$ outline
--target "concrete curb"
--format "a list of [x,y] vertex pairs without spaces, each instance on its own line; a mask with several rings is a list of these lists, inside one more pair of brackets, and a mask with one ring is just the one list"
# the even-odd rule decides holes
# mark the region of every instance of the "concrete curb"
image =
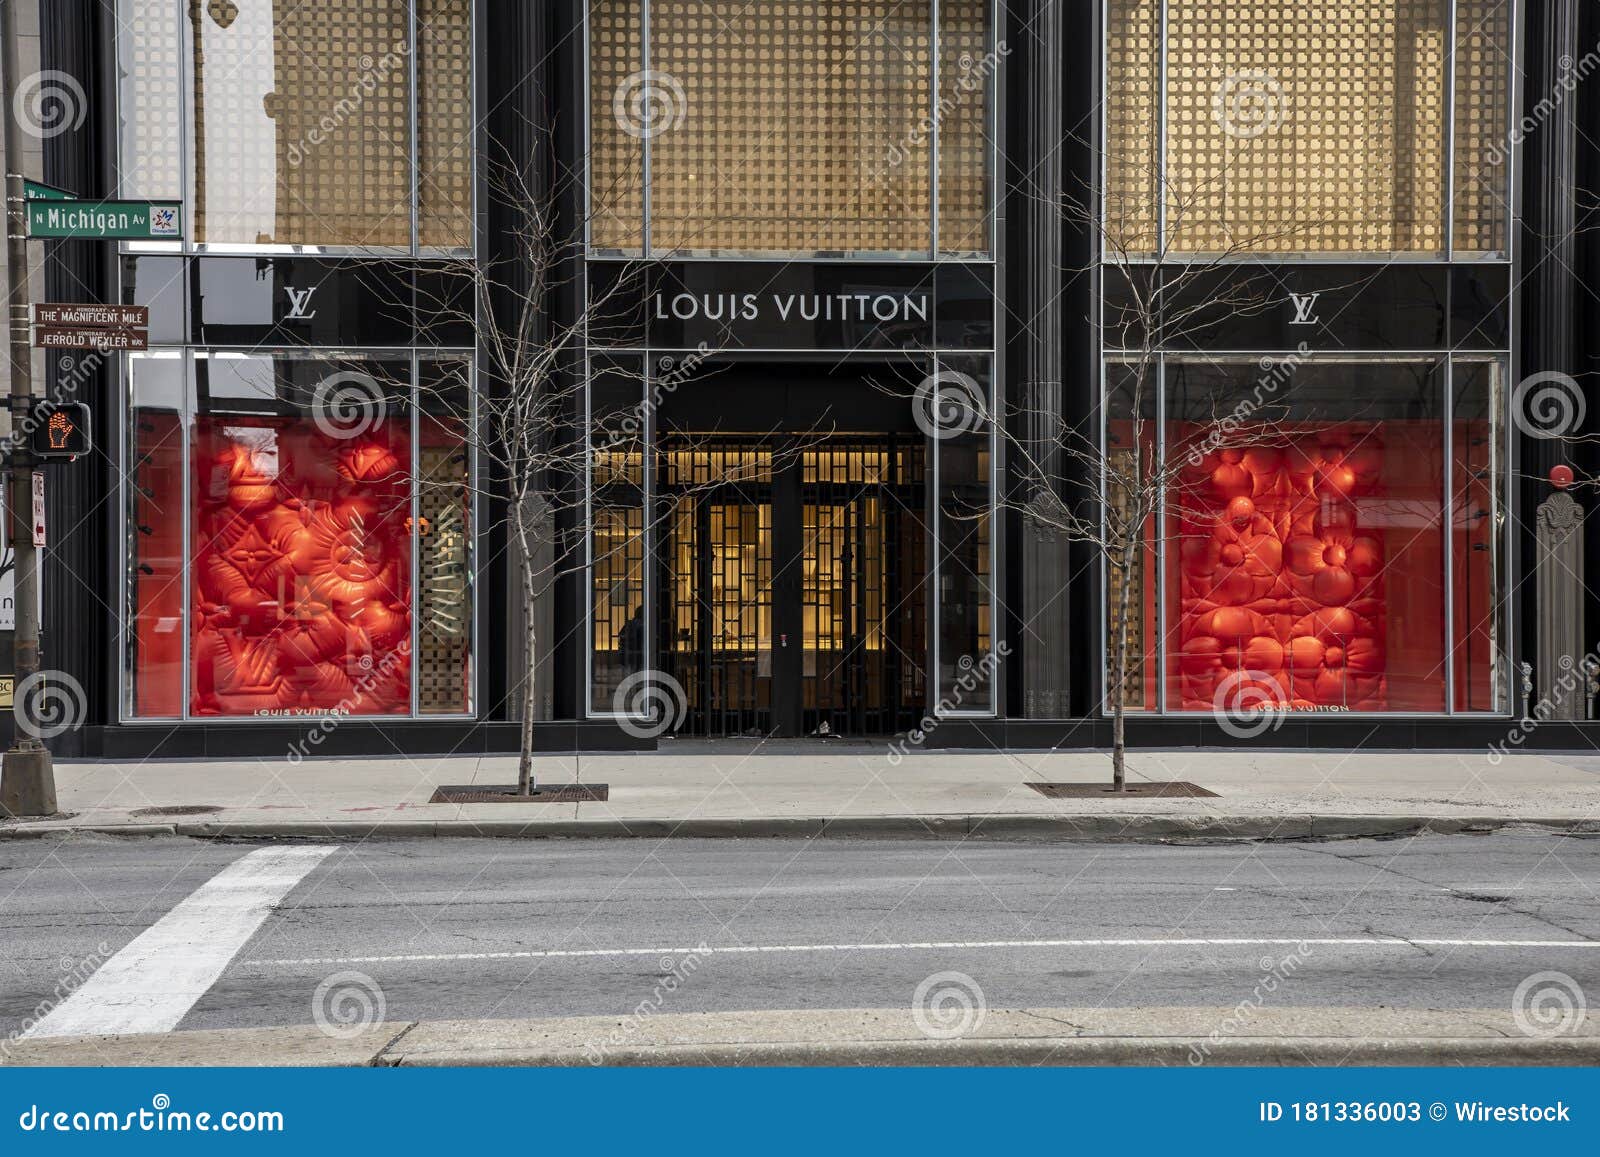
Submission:
[[1427,832],[1437,834],[1482,833],[1516,827],[1570,835],[1600,835],[1600,820],[1578,817],[1291,814],[1230,816],[1157,813],[1031,814],[651,819],[539,819],[347,821],[190,821],[167,823],[102,823],[44,822],[0,824],[0,841],[95,835],[136,837],[179,836],[207,839],[364,839],[427,837],[536,838],[970,838],[1082,841],[1270,841],[1395,837]]
[[[944,1040],[895,1038],[869,1039],[720,1040],[667,1043],[632,1043],[604,1049],[603,1063],[612,1067],[793,1066],[1168,1066],[1172,1067],[1225,1066],[1590,1066],[1600,1064],[1600,1037],[1407,1036],[1383,1039],[1289,1034],[1225,1039],[1178,1035],[1051,1035]],[[0,1059],[0,1066],[133,1066],[546,1067],[590,1066],[601,1058],[593,1049],[551,1044],[508,1046],[481,1043],[472,1031],[420,1022],[394,1022],[370,1026],[350,1039],[331,1039],[310,1026],[267,1029],[205,1030],[141,1036],[52,1038],[14,1043]],[[427,1045],[413,1037],[413,1029],[433,1038]]]
[[[772,1042],[632,1046],[606,1050],[604,1064],[614,1067],[791,1066],[1139,1066],[1196,1067],[1197,1048],[1203,1044],[1209,1051],[1205,1066],[1587,1066],[1600,1064],[1600,1039],[1506,1040],[1435,1038],[1360,1040],[1342,1037],[1236,1038],[1215,1042],[1179,1037],[1046,1037],[1011,1040]],[[576,1066],[594,1064],[594,1053],[579,1050],[437,1049],[422,1053],[406,1052],[403,1036],[397,1049],[379,1054],[372,1064],[397,1067]]]

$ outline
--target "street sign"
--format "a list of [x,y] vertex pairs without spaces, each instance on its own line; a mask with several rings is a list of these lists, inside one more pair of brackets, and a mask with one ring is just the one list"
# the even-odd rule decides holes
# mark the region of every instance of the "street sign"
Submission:
[[[34,458],[46,461],[60,459],[70,460],[92,451],[91,414],[88,404],[79,402],[39,402],[32,410],[33,423],[29,436],[29,449]],[[42,533],[42,474],[35,473],[35,494],[36,545],[44,545],[38,538]]]
[[177,240],[182,237],[181,204],[177,202],[39,199],[27,201],[27,235],[31,238],[71,238],[84,239]]
[[32,484],[32,543],[37,549],[46,546],[45,501],[45,477],[42,471],[33,471],[31,476]]
[[64,190],[38,182],[24,179],[25,200],[31,201],[38,200],[75,200],[75,195]]
[[39,303],[33,306],[35,324],[42,326],[80,328],[145,328],[148,324],[148,308],[143,306],[130,306],[83,303],[49,304]]
[[40,326],[35,329],[34,347],[45,349],[95,349],[105,351],[143,351],[148,349],[148,331],[140,329],[82,328],[51,328]]

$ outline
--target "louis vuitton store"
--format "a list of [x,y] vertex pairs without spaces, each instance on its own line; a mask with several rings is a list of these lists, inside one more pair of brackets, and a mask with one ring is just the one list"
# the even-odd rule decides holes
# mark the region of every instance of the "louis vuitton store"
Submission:
[[[1590,469],[1588,445],[1553,439],[1518,415],[1527,373],[1558,370],[1584,382],[1600,317],[1580,286],[1596,258],[1573,195],[1600,158],[1574,124],[1594,107],[1578,46],[1600,20],[1567,0],[1531,12],[1509,0],[1361,0],[1327,15],[1293,0],[754,0],[574,0],[533,6],[502,0],[121,0],[113,17],[86,0],[66,0],[44,35],[57,67],[86,78],[88,123],[45,142],[55,183],[185,202],[185,241],[57,247],[49,277],[151,311],[150,349],[51,372],[103,406],[104,455],[51,496],[67,534],[46,559],[48,589],[80,591],[72,607],[47,610],[45,658],[81,675],[92,707],[81,750],[172,755],[278,749],[324,718],[342,720],[326,751],[501,751],[515,745],[532,636],[536,735],[546,749],[653,747],[669,736],[890,738],[921,729],[936,746],[1100,746],[1117,687],[1135,745],[1219,744],[1218,700],[1242,686],[1285,714],[1271,742],[1309,747],[1474,745],[1522,711],[1541,636],[1535,515],[1551,466]],[[569,398],[549,436],[573,449],[543,481],[539,599],[525,607],[506,476],[484,416],[509,387],[493,354],[504,312],[459,277],[464,265],[493,270],[499,295],[546,275],[537,332],[575,335],[551,357],[550,388]],[[553,264],[533,272],[517,236],[537,203]],[[1106,525],[1145,510],[1125,555],[1108,549]],[[1134,658],[1120,682],[1109,665],[1120,640]],[[100,34],[72,37],[73,12]]]

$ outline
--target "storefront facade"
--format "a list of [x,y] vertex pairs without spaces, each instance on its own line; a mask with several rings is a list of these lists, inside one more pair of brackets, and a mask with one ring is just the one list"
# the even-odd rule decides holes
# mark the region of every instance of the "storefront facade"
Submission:
[[[1587,470],[1587,447],[1531,428],[1515,414],[1528,374],[1554,370],[1587,381],[1587,248],[1573,191],[1598,160],[1574,126],[1594,107],[1581,50],[1592,16],[1486,0],[1372,0],[1329,24],[1287,1],[1137,0],[1002,6],[983,0],[833,0],[724,8],[695,0],[593,0],[538,8],[479,0],[350,0],[313,6],[125,0],[85,43],[46,29],[59,68],[85,77],[86,124],[47,141],[47,180],[129,196],[182,198],[186,241],[57,247],[50,290],[150,307],[150,350],[52,370],[103,406],[103,455],[52,491],[52,518],[72,530],[47,557],[46,659],[84,684],[91,724],[63,741],[87,752],[187,754],[277,750],[315,727],[331,751],[493,751],[513,746],[529,636],[538,638],[534,714],[541,747],[652,747],[667,737],[920,737],[936,746],[1104,744],[1112,642],[1125,625],[1134,661],[1122,690],[1136,744],[1228,743],[1218,706],[1239,695],[1279,712],[1266,742],[1309,747],[1479,745],[1523,712],[1540,632],[1536,513],[1551,465]],[[539,323],[579,335],[554,363],[549,387],[572,399],[551,439],[573,448],[546,482],[538,600],[524,605],[506,483],[483,418],[507,388],[485,347],[496,320],[463,270],[521,268],[504,157],[527,156],[514,187],[539,201],[556,251]],[[1120,470],[1147,458],[1160,494],[1126,568],[1079,526],[1076,494],[1129,504]],[[1580,746],[1586,723],[1545,729],[1547,746]]]

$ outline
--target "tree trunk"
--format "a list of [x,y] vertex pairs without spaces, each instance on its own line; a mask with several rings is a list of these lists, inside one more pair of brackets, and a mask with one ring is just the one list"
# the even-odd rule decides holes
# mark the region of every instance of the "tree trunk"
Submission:
[[1112,706],[1113,723],[1112,763],[1114,792],[1121,793],[1126,791],[1125,741],[1125,708],[1128,659],[1128,618],[1133,572],[1133,564],[1139,540],[1131,535],[1121,551],[1122,556],[1118,566],[1121,573],[1113,650]]
[[532,562],[525,552],[522,567],[525,631],[525,656],[519,750],[518,795],[531,795],[535,785],[533,769],[533,728],[536,704],[537,630],[535,614],[536,608],[536,591],[531,571]]

